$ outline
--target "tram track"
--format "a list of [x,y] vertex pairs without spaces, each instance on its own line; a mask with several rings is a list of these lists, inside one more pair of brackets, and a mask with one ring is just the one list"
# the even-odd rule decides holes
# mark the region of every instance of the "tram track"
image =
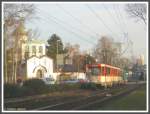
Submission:
[[139,86],[135,86],[137,87],[134,87],[128,90],[126,90],[122,92],[120,92],[114,95],[107,97],[106,96],[101,99],[96,100],[83,105],[76,107],[75,107],[70,110],[94,110],[98,107],[95,106],[99,106],[101,104],[102,106],[103,103],[108,101],[117,97],[118,99],[118,97],[122,97],[132,92],[138,88],[139,88]]
[[103,101],[108,100],[106,99],[110,98],[105,95],[110,94],[116,90],[120,89],[121,91],[123,88],[126,89],[124,88],[128,89],[129,86],[127,86],[125,87],[123,87],[111,90],[104,90],[103,92],[97,93],[97,94],[82,98],[76,99],[77,100],[72,100],[64,102],[63,102],[56,104],[49,105],[41,107],[34,109],[32,110],[77,110],[81,108],[81,109],[87,106],[92,105],[100,101],[100,100]]
[[[52,99],[48,97],[44,99],[37,99],[36,98],[37,102],[36,104],[35,99],[31,100],[30,102],[25,102],[25,104],[23,105],[26,110],[78,110],[91,109],[93,105],[94,105],[105,102],[106,101],[115,97],[120,96],[125,93],[129,93],[126,91],[132,91],[138,87],[138,85],[136,84],[130,84],[126,85],[120,86],[105,90],[98,90],[94,91],[89,94],[85,96],[69,96],[71,97],[66,96],[62,97],[55,97]],[[21,102],[16,103],[15,101],[16,106],[22,106],[19,104],[23,102]],[[122,92],[119,94],[118,90],[119,91]],[[110,94],[112,96],[106,96]],[[41,104],[39,105],[37,105],[37,103]],[[115,95],[115,93],[118,93],[118,94]],[[13,106],[13,102],[12,105],[9,107]],[[34,103],[31,102],[33,101]],[[41,101],[39,102],[37,101]]]

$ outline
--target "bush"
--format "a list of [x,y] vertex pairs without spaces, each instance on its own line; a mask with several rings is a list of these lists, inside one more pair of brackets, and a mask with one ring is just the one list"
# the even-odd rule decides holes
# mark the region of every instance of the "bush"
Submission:
[[18,97],[20,93],[20,86],[19,86],[15,84],[5,84],[4,87],[4,98],[14,97]]
[[23,85],[24,86],[22,86],[15,84],[5,84],[4,87],[4,97],[7,98],[11,98],[20,97],[34,95],[45,93],[48,93],[50,90],[49,86],[45,84],[42,80],[38,79],[29,79],[31,80],[26,80]]
[[60,86],[62,90],[72,90],[79,89],[80,88],[80,84],[78,83],[73,84],[69,83],[71,84],[63,84]]
[[103,88],[105,87],[100,84],[96,84],[96,87],[99,89],[105,89]]
[[83,89],[90,89],[94,90],[98,89],[95,83],[85,83],[81,84],[80,88]]
[[77,84],[61,84],[59,85],[55,84],[50,86],[50,90],[53,91],[61,91],[72,90],[79,89],[80,88],[80,84],[76,83]]
[[39,79],[29,79],[31,80],[26,80],[23,85],[24,89],[26,89],[28,94],[28,95],[32,95],[37,94],[45,93],[49,92],[50,89],[49,89],[48,85],[45,84],[44,81],[43,81]]

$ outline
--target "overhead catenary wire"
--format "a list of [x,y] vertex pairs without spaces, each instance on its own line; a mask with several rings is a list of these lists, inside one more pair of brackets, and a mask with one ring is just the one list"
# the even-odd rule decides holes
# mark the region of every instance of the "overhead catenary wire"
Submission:
[[[120,32],[124,33],[124,31],[120,25],[119,24],[114,17],[114,16],[111,12],[105,5],[104,3],[103,6],[106,10],[112,19],[113,19],[115,25],[116,24],[117,25],[120,31]],[[119,20],[119,19],[118,18],[118,20]]]
[[123,24],[124,31],[127,32],[126,30],[127,30],[126,26],[128,25],[125,23],[125,21],[124,17],[120,11],[121,11],[120,7],[118,5],[117,9],[118,7],[118,12]]
[[[125,29],[124,31],[124,26],[122,26],[122,23],[123,21],[120,16],[119,11],[120,10],[117,6],[118,9],[117,10],[114,4],[113,7],[113,8],[115,12],[115,14],[119,24],[120,24],[120,27],[124,34]],[[121,23],[121,21],[122,21],[122,22]]]
[[[65,26],[62,25],[62,22],[64,24],[64,21],[60,20],[54,16],[52,16],[48,13],[48,20],[50,19],[50,20],[53,20],[53,22],[61,26],[62,28],[65,28],[65,31],[73,33],[74,35],[79,36],[77,37],[78,38],[78,37],[82,37],[81,35],[77,34],[76,32],[72,31]],[[96,44],[86,39],[82,39],[82,38],[80,38],[80,40],[83,40],[89,43],[90,45],[91,43],[95,45]],[[79,32],[81,32],[79,29],[77,29],[75,27],[71,26],[71,28],[75,29],[75,30],[78,30]],[[126,52],[127,49],[126,49],[121,53],[124,54]],[[49,18],[50,16],[51,18]],[[52,18],[54,18],[52,19]],[[129,46],[127,48],[128,48]],[[43,11],[42,11],[43,12]]]
[[94,8],[91,8],[88,4],[84,5],[90,10],[93,15],[95,15],[95,16],[99,21],[97,22],[101,22],[105,27],[105,29],[106,27],[108,31],[112,33],[112,34],[118,38],[119,38],[117,34],[112,31],[109,27],[100,16],[101,15],[99,15],[95,12],[96,11],[92,9]]
[[60,19],[53,15],[50,15],[50,12],[49,15],[53,18],[61,23],[64,23],[68,25],[66,26],[69,26],[74,29],[78,31],[82,34],[85,33],[83,34],[87,34],[91,37],[95,37],[89,33],[87,33],[84,31],[73,26]]
[[[120,56],[126,53],[130,46],[132,41],[128,38],[128,32],[126,30],[126,24],[124,19],[120,11],[120,7],[119,6],[117,7],[116,5],[116,8],[114,4],[113,7],[113,8],[115,12],[116,18],[117,16],[118,21],[120,24],[120,26],[122,30],[124,35],[124,39],[126,39],[127,46],[122,52],[120,55]],[[121,22],[121,20],[122,20],[122,21]]]
[[[113,35],[117,36],[105,23],[103,19],[91,8],[87,3],[86,6],[95,16],[96,16],[99,21],[103,23],[103,24]],[[123,51],[120,55],[120,56],[124,54],[128,49],[130,44],[129,45],[128,38],[129,37],[126,37],[127,41],[127,47],[126,47],[124,51],[123,49]]]
[[[123,54],[125,54],[130,47],[131,46],[131,49],[130,51],[132,56],[133,55],[133,49],[132,49],[133,47],[132,46],[133,46],[133,42],[130,39],[127,38],[127,47],[123,50],[122,53],[119,55],[122,56]],[[127,36],[128,37],[128,36]]]
[[75,35],[75,37],[76,35],[78,39],[85,41],[90,44],[94,44],[95,46],[95,43],[86,39],[83,39],[83,36],[82,36],[77,33],[73,31],[71,31],[73,30],[69,28],[69,30],[66,26],[62,25],[65,23],[61,24],[63,23],[59,21],[58,23],[58,20],[52,18],[51,15],[50,15],[44,11],[38,8],[37,9],[41,14],[41,10],[43,14],[44,13],[47,14],[47,18],[45,15],[46,18],[44,18],[48,21],[50,21],[50,20],[54,22],[54,23],[58,25],[62,28],[64,29],[62,30],[64,30]]
[[[124,54],[128,49],[130,45],[130,43],[128,37],[128,32],[126,32],[126,31],[123,27],[125,27],[126,26],[124,22],[123,24],[124,24],[122,27],[121,23],[121,21],[120,20],[124,21],[124,20],[120,18],[122,17],[123,19],[123,16],[121,15],[119,5],[118,7],[118,11],[119,15],[116,16],[117,19],[120,23],[118,23],[107,7],[105,5],[104,3],[103,6],[106,10],[110,16],[114,21],[114,22],[120,29],[120,30],[124,35],[124,39],[128,40],[126,41],[127,43],[127,47],[121,52],[120,56]],[[116,13],[117,14],[116,10],[114,8],[114,10]],[[120,16],[120,17],[119,18],[119,16]]]
[[[121,7],[117,6],[118,10],[118,14],[119,14],[123,24],[123,26],[125,29],[125,30],[127,29],[127,25],[123,16],[121,12],[120,13],[120,8]],[[128,37],[127,35],[127,39],[128,43],[127,41],[129,47],[130,45],[131,47],[130,52],[131,50],[131,55],[133,55],[132,50],[133,50],[132,47],[133,49],[132,45],[133,46],[132,42]],[[128,35],[128,32],[126,31],[127,33]]]
[[71,16],[71,17],[82,25],[86,27],[87,28],[89,28],[86,30],[90,30],[90,33],[91,31],[97,35],[100,35],[97,33],[90,27],[78,18],[73,15],[71,14],[73,13],[71,13],[60,5],[58,4],[55,5],[67,14],[67,15]]

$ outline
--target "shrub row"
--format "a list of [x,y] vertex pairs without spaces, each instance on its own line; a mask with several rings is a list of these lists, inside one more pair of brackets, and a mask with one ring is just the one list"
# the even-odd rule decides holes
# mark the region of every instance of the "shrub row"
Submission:
[[85,83],[81,84],[80,88],[83,89],[89,89],[94,90],[99,89],[103,89],[103,86],[99,85],[101,84],[89,83]]
[[90,89],[94,90],[97,89],[101,89],[102,87],[102,86],[94,84],[95,83],[85,83],[79,84],[81,83],[69,84],[63,84],[57,85],[59,84],[50,85],[46,85],[42,80],[38,79],[31,79],[26,81],[25,81],[23,85],[23,86],[8,84],[4,85],[4,97],[7,98],[21,97],[26,96],[41,94],[57,91],[63,91],[79,89]]
[[5,84],[4,87],[4,97],[7,98],[19,97],[24,96],[36,95],[37,94],[48,93],[49,91],[49,86],[45,84],[42,80],[38,79],[30,79],[32,80],[28,80],[24,82],[23,86],[22,86],[15,84]]

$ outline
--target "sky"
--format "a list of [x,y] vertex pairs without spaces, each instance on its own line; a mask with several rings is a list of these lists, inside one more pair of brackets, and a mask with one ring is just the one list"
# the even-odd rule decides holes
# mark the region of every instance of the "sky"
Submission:
[[[79,44],[82,51],[87,50],[92,50],[96,44],[98,40],[99,39],[103,36],[111,37],[112,38],[117,42],[122,42],[123,44],[123,50],[126,49],[127,45],[127,38],[134,43],[133,44],[132,46],[130,45],[124,56],[129,56],[132,54],[136,56],[143,55],[146,62],[146,48],[147,42],[146,33],[147,35],[146,25],[141,21],[137,21],[129,16],[126,12],[125,9],[125,4],[107,3],[52,3],[41,3],[39,4],[35,4],[36,7],[34,16],[37,17],[30,20],[29,19],[26,23],[26,29],[32,29],[38,31],[40,34],[38,38],[47,41],[51,35],[55,33],[59,36],[60,36],[64,44],[70,42],[68,43],[75,44]],[[133,49],[133,53],[131,53],[132,48]]]

